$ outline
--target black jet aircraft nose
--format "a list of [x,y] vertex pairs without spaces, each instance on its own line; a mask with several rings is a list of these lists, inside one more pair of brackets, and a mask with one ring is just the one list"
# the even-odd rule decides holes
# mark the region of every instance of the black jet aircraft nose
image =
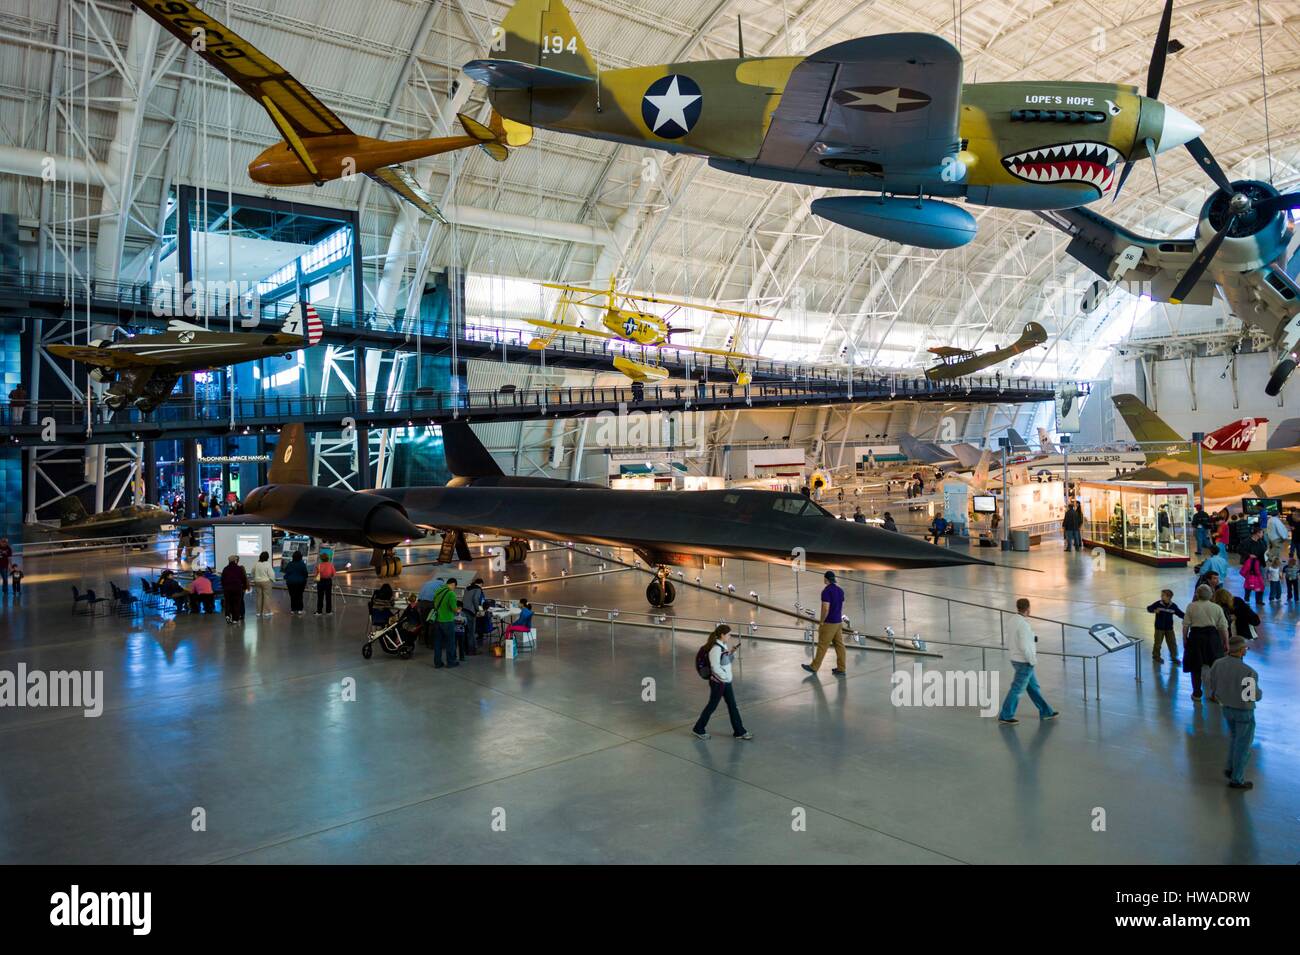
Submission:
[[370,516],[366,523],[366,536],[373,546],[393,546],[409,539],[419,539],[426,536],[424,530],[409,520],[397,506],[385,506],[376,509]]
[[815,555],[817,562],[832,567],[863,570],[940,567],[970,565],[987,565],[992,566],[992,562],[979,559],[960,549],[940,546],[897,532],[847,521],[836,521],[834,530],[829,536],[827,554]]

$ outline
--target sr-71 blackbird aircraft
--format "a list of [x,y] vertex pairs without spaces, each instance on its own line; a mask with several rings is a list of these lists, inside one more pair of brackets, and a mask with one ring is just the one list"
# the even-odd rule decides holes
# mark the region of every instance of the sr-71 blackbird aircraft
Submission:
[[800,555],[810,566],[856,570],[918,568],[988,563],[951,549],[943,548],[894,532],[838,519],[802,495],[758,490],[682,491],[622,491],[582,482],[505,475],[465,422],[442,425],[447,465],[454,476],[448,486],[354,491],[308,485],[306,434],[301,424],[283,428],[267,485],[256,489],[245,498],[243,515],[192,522],[193,526],[232,524],[271,524],[326,540],[373,548],[372,562],[379,577],[399,575],[402,566],[393,549],[434,529],[444,534],[440,561],[470,558],[465,533],[499,534],[513,540],[506,557],[521,560],[529,539],[631,547],[656,573],[645,594],[654,607],[672,603],[676,593],[666,568],[675,565],[698,566],[707,558],[733,558],[785,564]]

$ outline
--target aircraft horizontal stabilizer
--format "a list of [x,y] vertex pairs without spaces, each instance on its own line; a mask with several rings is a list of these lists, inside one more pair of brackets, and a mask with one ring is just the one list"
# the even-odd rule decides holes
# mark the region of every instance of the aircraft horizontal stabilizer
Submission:
[[574,88],[584,87],[596,82],[593,77],[510,60],[481,59],[468,62],[462,68],[463,72],[476,81],[492,89],[512,90]]

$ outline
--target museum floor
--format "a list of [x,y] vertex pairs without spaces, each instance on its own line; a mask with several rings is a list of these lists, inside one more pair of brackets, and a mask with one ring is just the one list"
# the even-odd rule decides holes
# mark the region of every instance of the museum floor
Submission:
[[[423,648],[412,661],[359,655],[364,603],[354,597],[331,618],[289,617],[285,592],[276,592],[276,616],[230,629],[219,616],[170,618],[153,609],[133,618],[70,616],[70,587],[136,580],[151,557],[33,558],[21,601],[0,605],[0,668],[104,670],[104,715],[85,719],[79,710],[0,708],[0,862],[523,862],[1294,863],[1300,859],[1300,753],[1296,744],[1298,672],[1294,636],[1300,612],[1266,608],[1261,640],[1247,659],[1262,673],[1252,792],[1229,791],[1221,774],[1227,737],[1215,704],[1193,704],[1187,675],[1151,663],[1149,648],[1123,651],[1101,661],[1102,697],[1084,702],[1080,662],[1044,657],[1038,677],[1062,718],[1044,724],[1024,699],[1018,727],[1002,726],[969,707],[895,707],[890,700],[891,653],[852,648],[847,679],[808,677],[798,666],[812,655],[806,643],[746,639],[736,691],[753,742],[733,740],[721,709],[706,743],[688,733],[707,693],[692,665],[698,634],[632,626],[645,610],[643,572],[620,570],[506,591],[590,609],[582,621],[541,617],[539,648],[513,661],[479,655],[454,670],[434,670]],[[1191,574],[1111,560],[1103,568],[1052,543],[998,559],[1010,566],[871,574],[871,580],[1005,608],[1025,594],[1042,617],[1085,625],[1105,620],[1148,638],[1151,618],[1143,609],[1167,583],[1185,603]],[[903,624],[900,593],[870,590],[868,626],[945,641],[998,645],[996,616],[957,603],[949,637],[946,606],[911,594]],[[787,604],[795,602],[791,570],[750,565],[702,571],[706,592],[684,586],[667,622],[748,620],[755,611],[715,592],[716,582]],[[537,577],[593,569],[596,559],[558,549],[529,558]],[[980,668],[981,650],[932,644],[928,669]],[[760,635],[794,621],[760,609]],[[1065,640],[1071,652],[1097,652],[1091,638],[1077,632]],[[1060,649],[1060,631],[1040,623],[1043,650]],[[848,584],[848,613],[860,618],[862,587]],[[803,602],[813,602],[817,580],[811,573],[799,583]],[[1004,653],[992,651],[987,665],[1010,675]],[[346,678],[355,679],[356,701],[341,700]],[[406,579],[422,581],[430,568],[415,566]],[[192,831],[198,808],[207,828]]]

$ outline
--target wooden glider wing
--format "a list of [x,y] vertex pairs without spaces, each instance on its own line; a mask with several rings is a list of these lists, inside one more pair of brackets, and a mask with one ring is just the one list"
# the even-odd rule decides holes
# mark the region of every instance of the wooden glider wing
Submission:
[[350,128],[312,93],[278,64],[228,27],[205,13],[189,0],[132,0],[133,4],[226,77],[264,108],[289,146],[314,176],[317,172],[301,141],[312,137],[351,134]]
[[383,186],[441,223],[448,224],[446,219],[437,205],[416,181],[414,177],[405,167],[398,165],[392,165],[379,168],[367,175],[374,181]]

